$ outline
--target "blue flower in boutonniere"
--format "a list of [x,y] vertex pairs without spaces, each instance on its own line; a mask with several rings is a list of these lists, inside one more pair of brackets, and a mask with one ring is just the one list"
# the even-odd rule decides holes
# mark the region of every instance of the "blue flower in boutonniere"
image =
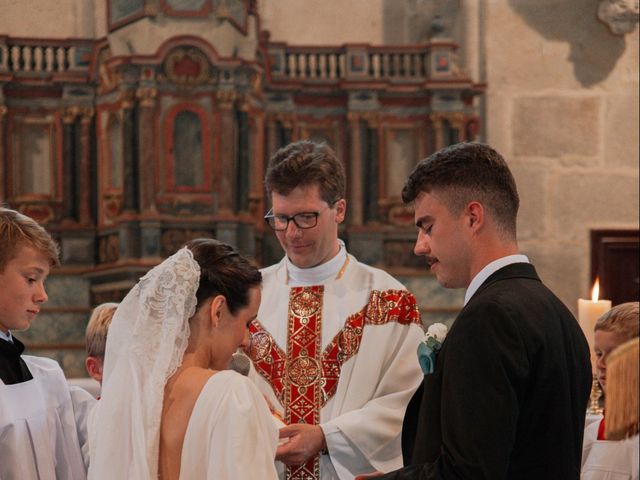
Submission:
[[435,366],[435,362],[437,353],[441,348],[448,331],[447,326],[441,323],[433,323],[428,329],[424,336],[423,341],[419,344],[417,352],[419,363],[424,374],[425,375],[433,373]]

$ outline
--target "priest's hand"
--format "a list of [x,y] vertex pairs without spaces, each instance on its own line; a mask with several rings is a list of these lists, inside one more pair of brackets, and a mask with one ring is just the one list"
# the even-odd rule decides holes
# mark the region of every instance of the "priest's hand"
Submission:
[[323,431],[320,426],[307,424],[293,424],[280,429],[279,435],[281,439],[288,438],[289,441],[279,446],[276,452],[276,459],[288,465],[299,465],[303,464],[322,450],[326,448],[326,443]]

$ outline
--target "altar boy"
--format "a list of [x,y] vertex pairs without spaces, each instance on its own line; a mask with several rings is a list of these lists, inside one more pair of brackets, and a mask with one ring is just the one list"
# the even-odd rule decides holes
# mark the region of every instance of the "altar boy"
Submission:
[[47,299],[44,283],[52,266],[58,265],[58,247],[47,232],[32,219],[14,210],[0,207],[0,478],[51,479],[85,479],[86,475],[79,438],[86,438],[86,430],[80,412],[87,410],[93,400],[87,392],[75,391],[71,394],[62,370],[56,362],[47,358],[22,355],[25,346],[11,333],[29,328]]

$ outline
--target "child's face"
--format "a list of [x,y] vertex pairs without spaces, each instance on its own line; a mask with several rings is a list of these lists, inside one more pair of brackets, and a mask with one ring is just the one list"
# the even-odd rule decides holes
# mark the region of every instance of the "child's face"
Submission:
[[30,246],[22,246],[15,257],[6,264],[5,268],[0,274],[0,328],[5,334],[9,330],[27,330],[40,311],[40,307],[48,298],[45,291],[44,282],[49,273],[50,268],[48,258],[42,253]]
[[607,360],[609,353],[625,341],[625,337],[619,333],[601,330],[596,330],[594,333],[594,350],[596,358],[596,371],[597,379],[604,391],[606,391],[606,368]]

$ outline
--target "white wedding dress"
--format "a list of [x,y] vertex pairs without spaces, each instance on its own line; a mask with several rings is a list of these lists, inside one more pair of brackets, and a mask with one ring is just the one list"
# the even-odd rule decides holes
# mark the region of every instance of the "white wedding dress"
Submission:
[[[111,480],[116,479],[157,480],[158,471],[160,428],[165,384],[181,363],[190,334],[189,321],[196,309],[196,297],[200,276],[200,268],[189,249],[183,248],[147,273],[129,293],[115,312],[107,338],[102,394],[89,422],[90,462],[88,480]],[[235,372],[222,371],[212,375],[203,388],[194,406],[187,428],[182,449],[180,480],[277,480],[274,462],[278,432],[265,400],[250,380]]]
[[189,421],[184,441],[181,459],[180,480],[200,479],[205,480],[257,480],[277,478],[274,461],[278,438],[278,431],[265,400],[250,380],[233,371],[222,371],[213,375],[205,385],[196,402]]

